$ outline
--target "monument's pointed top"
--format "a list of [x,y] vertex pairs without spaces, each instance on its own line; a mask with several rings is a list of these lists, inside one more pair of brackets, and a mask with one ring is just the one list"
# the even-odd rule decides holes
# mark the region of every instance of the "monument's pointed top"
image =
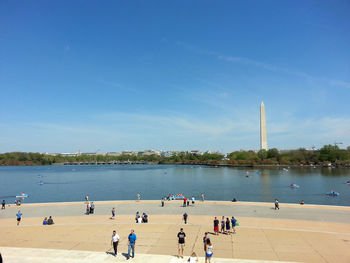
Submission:
[[261,105],[261,106],[265,104],[264,103],[262,100]]

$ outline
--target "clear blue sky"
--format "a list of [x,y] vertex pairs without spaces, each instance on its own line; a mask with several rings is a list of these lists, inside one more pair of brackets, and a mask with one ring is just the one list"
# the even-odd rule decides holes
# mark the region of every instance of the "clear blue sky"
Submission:
[[0,4],[0,152],[18,151],[55,152],[140,150],[145,149],[181,149],[218,150],[224,152],[242,149],[259,149],[259,104],[264,101],[266,108],[268,146],[283,149],[318,146],[338,141],[343,142],[343,147],[350,145],[350,1],[253,1],[249,0],[239,1],[86,1],[22,1],[2,0]]

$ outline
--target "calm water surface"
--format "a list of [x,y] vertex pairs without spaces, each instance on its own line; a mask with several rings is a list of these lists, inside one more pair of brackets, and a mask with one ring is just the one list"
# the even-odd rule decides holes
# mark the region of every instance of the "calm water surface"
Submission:
[[[31,196],[23,202],[49,202],[82,201],[87,193],[91,200],[125,200],[136,199],[136,194],[140,192],[142,199],[158,199],[171,193],[181,193],[189,197],[193,196],[198,200],[202,191],[208,200],[230,200],[234,197],[241,201],[255,201],[270,202],[277,198],[282,202],[297,203],[304,199],[306,203],[350,206],[350,185],[345,184],[350,178],[350,169],[312,168],[292,168],[287,171],[280,169],[239,169],[222,167],[216,168],[201,166],[151,165],[131,165],[99,166],[90,166],[43,166],[21,167],[0,167],[0,198],[12,203],[17,195],[23,192]],[[331,190],[340,192],[340,196],[336,197],[327,196],[325,193]],[[300,189],[292,189],[287,186],[293,183],[298,184]],[[44,181],[43,185],[38,184],[40,180]],[[246,177],[248,171],[250,176]]]

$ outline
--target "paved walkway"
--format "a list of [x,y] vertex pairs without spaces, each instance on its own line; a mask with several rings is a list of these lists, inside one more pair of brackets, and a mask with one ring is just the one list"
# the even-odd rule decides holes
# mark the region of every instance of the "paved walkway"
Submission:
[[[17,248],[0,247],[0,250],[3,251],[4,262],[9,263],[40,263],[44,262],[57,263],[67,262],[72,263],[77,263],[118,262],[127,262],[125,255],[118,255],[115,257],[110,254],[102,252],[72,251],[63,250],[43,249]],[[138,263],[143,263],[147,262],[156,263],[187,263],[188,257],[184,257],[184,259],[167,255],[139,254],[129,262]],[[225,259],[221,258],[212,260],[213,263],[273,263],[277,261],[231,259]],[[199,257],[199,262],[205,262],[204,258]],[[20,253],[21,257],[17,257]],[[281,263],[281,261],[277,262]]]
[[[285,219],[305,220],[346,223],[350,222],[350,207],[338,207],[310,205],[280,204],[281,209],[277,211],[273,209],[273,203],[261,203],[239,202],[235,203],[231,202],[196,202],[195,206],[182,207],[182,202],[176,201],[165,202],[165,207],[161,207],[160,201],[142,201],[138,202],[134,201],[100,201],[95,203],[95,214],[100,215],[110,214],[111,208],[114,207],[117,209],[117,214],[134,214],[138,211],[142,212],[144,211],[151,215],[160,215],[164,214],[173,215],[182,215],[185,211],[190,215],[210,215],[214,216],[227,215],[242,217]],[[84,214],[86,206],[83,202],[73,202],[67,203],[24,204],[21,208],[12,206],[4,212],[0,213],[0,218],[13,218],[16,210],[20,209],[26,217],[44,217],[48,215],[56,216],[80,216]]]
[[[116,229],[121,238],[119,252],[127,253],[127,236],[130,230],[134,228],[138,237],[135,262],[186,262],[174,257],[177,253],[177,233],[182,226],[187,234],[185,253],[187,257],[194,251],[200,256],[204,255],[202,239],[204,231],[212,231],[213,215],[237,216],[240,224],[235,235],[210,235],[214,248],[214,255],[213,262],[246,262],[243,260],[263,260],[267,262],[278,261],[301,262],[315,262],[320,263],[331,262],[350,263],[350,209],[346,207],[305,206],[301,207],[281,204],[281,210],[277,211],[271,209],[271,204],[234,204],[227,202],[217,202],[199,203],[192,207],[182,208],[178,202],[166,203],[166,207],[160,207],[160,202],[96,202],[96,215],[82,215],[85,207],[83,203],[24,205],[21,209],[24,215],[21,225],[16,227],[15,214],[18,208],[12,207],[0,212],[0,247],[0,252],[10,260],[5,262],[42,262],[50,259],[69,258],[69,262],[81,262],[79,258],[93,259],[97,262],[113,259],[113,263],[126,260],[121,254],[117,259],[105,253],[110,249],[110,237],[112,230]],[[150,215],[150,224],[134,224],[135,211],[146,212]],[[52,226],[42,226],[41,222],[44,216],[53,215],[56,224]],[[114,205],[117,210],[117,220],[109,220],[110,210]],[[185,210],[189,215],[189,223],[184,226],[181,215]],[[42,252],[39,248],[55,249]],[[27,255],[33,261],[23,261],[22,256],[27,260]],[[19,251],[10,247],[20,247]],[[200,262],[205,262],[202,257]],[[30,248],[35,250],[26,250]]]

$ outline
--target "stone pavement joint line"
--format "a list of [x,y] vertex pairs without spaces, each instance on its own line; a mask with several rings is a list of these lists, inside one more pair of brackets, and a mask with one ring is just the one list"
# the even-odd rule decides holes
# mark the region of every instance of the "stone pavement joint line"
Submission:
[[[9,263],[38,263],[45,262],[60,263],[64,262],[75,263],[82,263],[115,262],[152,263],[183,263],[188,262],[188,256],[183,259],[172,256],[148,254],[136,254],[134,258],[127,261],[125,256],[119,253],[116,257],[105,252],[98,252],[78,251],[66,250],[44,249],[23,248],[1,247],[0,248],[4,262]],[[216,258],[211,261],[217,263],[274,263],[277,261],[256,260],[234,259],[228,259]],[[198,257],[200,263],[206,260],[202,257]],[[282,263],[294,263],[290,262],[284,261]]]

